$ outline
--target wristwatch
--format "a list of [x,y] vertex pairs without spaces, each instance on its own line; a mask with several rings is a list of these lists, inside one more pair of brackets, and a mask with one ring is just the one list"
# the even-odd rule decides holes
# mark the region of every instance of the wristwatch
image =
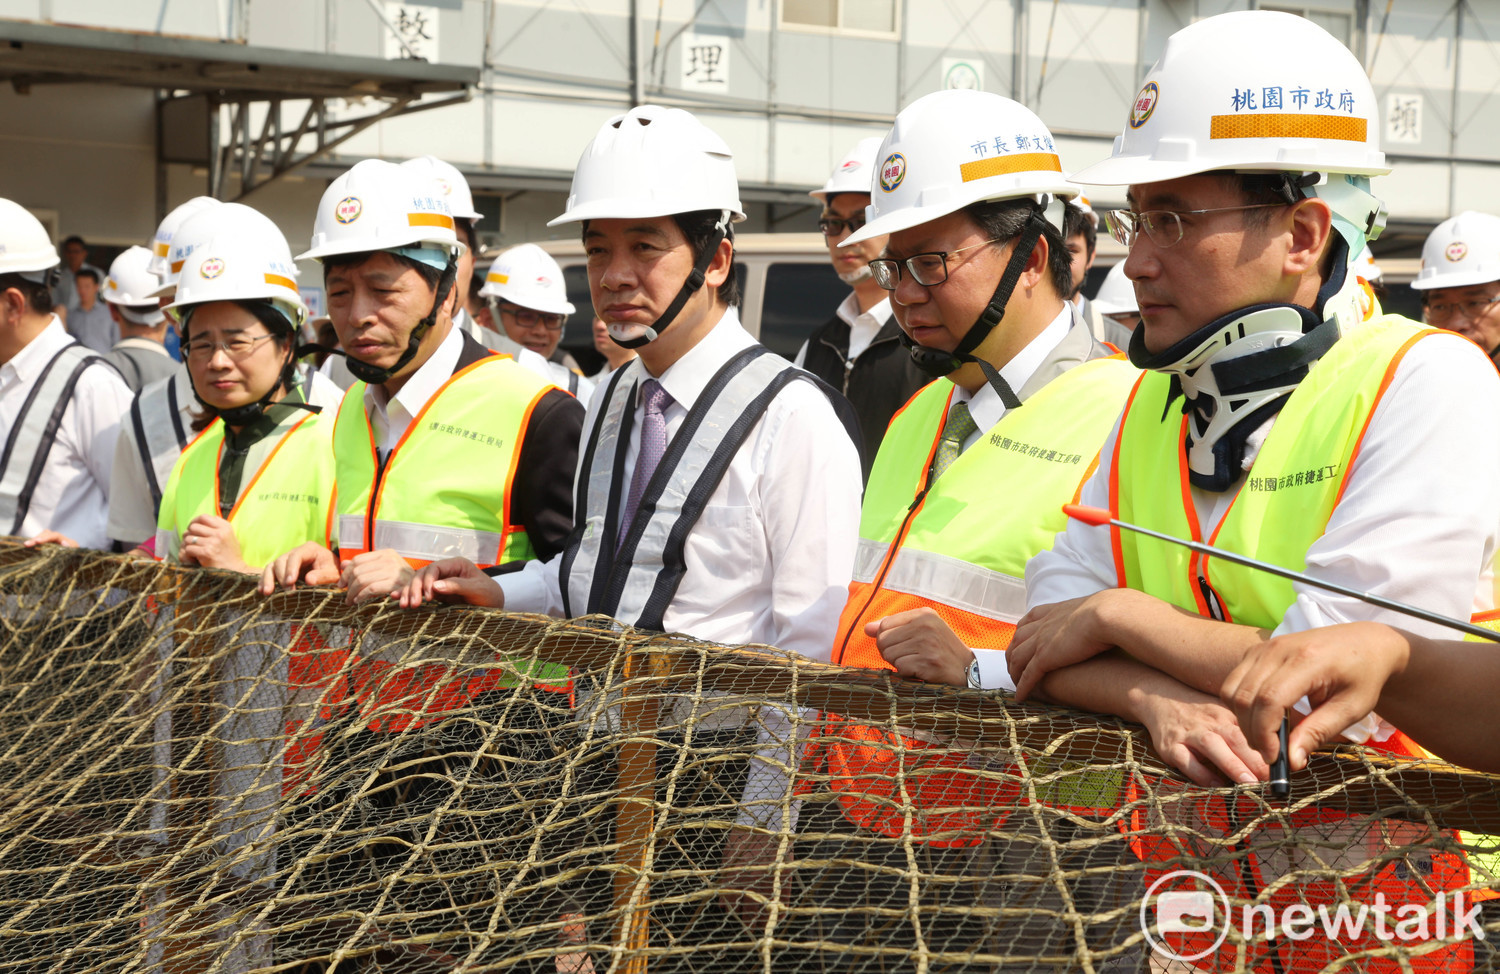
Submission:
[[979,663],[977,657],[973,657],[967,669],[967,684],[970,689],[982,689],[981,676]]

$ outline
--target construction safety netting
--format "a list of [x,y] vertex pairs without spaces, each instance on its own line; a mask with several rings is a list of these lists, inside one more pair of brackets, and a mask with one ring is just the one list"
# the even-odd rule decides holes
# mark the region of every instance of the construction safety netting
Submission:
[[558,620],[456,607],[347,606],[341,592],[314,590],[259,597],[250,578],[54,548],[29,550],[4,542],[0,560],[0,971],[820,972],[827,971],[1450,971],[1494,969],[1500,914],[1487,914],[1491,837],[1500,831],[1500,779],[1354,746],[1319,754],[1283,800],[1259,786],[1199,789],[1168,771],[1141,728],[1111,719],[794,659],[769,648],[729,648],[624,629],[605,619]]

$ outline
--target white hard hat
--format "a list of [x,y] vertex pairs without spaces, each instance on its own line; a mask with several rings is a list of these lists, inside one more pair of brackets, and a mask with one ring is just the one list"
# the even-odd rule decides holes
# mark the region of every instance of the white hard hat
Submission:
[[1422,250],[1421,270],[1410,287],[1420,290],[1451,287],[1464,287],[1500,280],[1500,217],[1476,211],[1466,211],[1439,224],[1427,237]]
[[1372,85],[1358,59],[1327,31],[1301,16],[1254,9],[1221,14],[1190,25],[1172,34],[1133,102],[1122,134],[1116,138],[1111,157],[1074,175],[1078,182],[1100,185],[1125,185],[1163,181],[1217,169],[1381,175],[1391,171],[1377,142],[1380,117]]
[[1354,262],[1352,269],[1358,276],[1368,282],[1378,281],[1382,276],[1382,270],[1376,262],[1368,245],[1366,245]]
[[152,244],[152,256],[148,270],[159,278],[159,286],[174,284],[176,272],[171,267],[171,244],[176,230],[189,218],[202,210],[222,205],[218,199],[199,195],[172,209],[158,226]]
[[454,217],[478,221],[483,218],[474,208],[470,189],[466,179],[456,167],[434,156],[426,155],[405,161],[401,165],[405,168],[420,172],[436,181],[447,200]]
[[585,149],[575,170],[565,212],[547,225],[613,218],[649,218],[701,211],[729,211],[733,222],[744,220],[732,153],[723,139],[685,110],[644,104],[608,120]]
[[37,218],[22,206],[8,199],[0,198],[0,274],[19,274],[39,284],[46,280],[46,272],[60,263],[60,258],[45,228]]
[[188,254],[178,276],[174,300],[166,309],[180,322],[185,307],[219,301],[270,301],[281,308],[294,328],[300,327],[308,312],[295,283],[297,274],[286,239],[271,220],[250,207],[232,203],[196,214],[180,227],[174,237],[173,248],[184,245]]
[[384,160],[365,159],[334,180],[323,194],[317,210],[310,249],[296,256],[298,260],[381,251],[397,251],[407,248],[437,249],[454,258],[466,250],[458,238],[448,198],[441,195],[432,180],[419,172]]
[[577,310],[567,299],[566,287],[562,270],[555,260],[539,246],[529,243],[516,246],[501,253],[490,267],[479,293],[480,297],[501,299],[521,307],[545,313],[572,314]]
[[839,193],[855,193],[870,195],[873,190],[873,178],[879,149],[883,141],[881,137],[876,136],[862,139],[842,158],[822,188],[812,191],[807,195],[821,200],[826,204],[829,198]]
[[1139,312],[1138,303],[1133,284],[1126,276],[1123,259],[1110,268],[1091,304],[1100,312],[1107,315]]
[[158,278],[148,270],[153,253],[145,247],[133,246],[124,251],[111,263],[103,291],[104,300],[120,307],[120,311],[129,320],[139,324],[157,325],[165,318],[154,295],[159,286]]
[[[952,89],[927,94],[901,111],[877,153],[880,160],[864,227],[845,238],[843,246],[927,223],[984,200],[1031,199],[1046,206],[1055,198],[1071,198],[1078,190],[1065,179],[1050,131],[1034,113],[1019,103],[998,94],[968,89]],[[1061,230],[1061,207],[1048,217]]]
[[46,281],[46,273],[58,264],[57,249],[52,246],[52,239],[46,235],[46,228],[22,204],[0,198],[0,275],[19,275],[39,285]]

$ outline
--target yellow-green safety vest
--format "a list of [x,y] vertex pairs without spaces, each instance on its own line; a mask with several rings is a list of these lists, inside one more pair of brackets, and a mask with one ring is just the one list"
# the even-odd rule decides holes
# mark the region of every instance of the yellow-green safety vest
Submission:
[[[281,420],[272,432],[252,445],[246,458],[238,497],[227,519],[233,524],[243,560],[251,566],[263,566],[306,541],[329,544],[334,496],[334,465],[331,447],[333,423],[328,419],[297,409]],[[181,544],[181,535],[193,518],[202,515],[219,516],[219,471],[226,427],[217,417],[183,450],[167,481],[159,513],[155,548],[158,559],[177,562]]]

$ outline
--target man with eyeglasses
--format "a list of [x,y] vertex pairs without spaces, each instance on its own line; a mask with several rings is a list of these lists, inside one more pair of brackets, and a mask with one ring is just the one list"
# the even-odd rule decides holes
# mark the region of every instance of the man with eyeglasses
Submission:
[[569,365],[570,357],[557,355],[567,319],[577,309],[568,299],[562,270],[552,257],[536,244],[523,244],[504,251],[489,268],[479,294],[486,302],[494,321],[509,340],[545,360],[548,380],[579,398],[587,406],[595,385]]
[[[998,94],[954,89],[925,96],[902,111],[881,147],[867,225],[843,241],[849,247],[887,233],[883,257],[869,262],[875,282],[889,292],[903,345],[919,368],[932,379],[893,417],[874,463],[862,507],[855,573],[832,647],[833,663],[895,671],[902,676],[984,689],[1007,686],[1003,651],[1025,607],[1023,567],[1065,525],[1061,506],[1074,498],[1138,373],[1093,337],[1071,303],[1071,260],[1063,239],[1065,198],[1077,191],[1064,177],[1050,132],[1028,108]],[[924,890],[923,896],[974,895],[973,869],[1044,877],[1052,867],[1032,858],[1038,846],[1024,841],[991,850],[983,836],[1016,796],[1003,792],[999,776],[969,766],[957,751],[829,715],[811,756],[825,764],[843,816],[864,829],[891,838],[913,837],[932,872],[968,878]],[[1056,889],[1022,880],[1005,889],[984,882],[984,905],[1033,910],[1063,908]],[[1040,952],[1060,934],[1055,924],[1039,917],[1034,924],[1006,921],[985,935],[1009,938],[1008,952]],[[1064,855],[1068,869],[1083,868],[1120,855],[1122,844],[1105,841],[1082,855]],[[1103,907],[1107,883],[1076,883],[1070,893],[1085,914]],[[1099,811],[1095,798],[1060,788],[1047,797],[1081,815]],[[974,950],[974,931],[926,931],[949,951]],[[849,894],[873,902],[894,894],[873,876]],[[918,813],[907,822],[903,792]],[[839,821],[826,831],[849,831]]]
[[1424,242],[1421,271],[1411,286],[1422,294],[1423,319],[1425,323],[1461,334],[1475,343],[1500,367],[1500,306],[1500,217],[1485,213],[1466,211],[1439,224]]
[[[1384,207],[1370,192],[1370,177],[1390,171],[1378,144],[1380,114],[1365,70],[1343,44],[1303,17],[1252,10],[1210,17],[1173,34],[1135,101],[1111,157],[1073,176],[1080,183],[1125,186],[1130,208],[1107,214],[1112,231],[1125,246],[1142,318],[1130,341],[1130,358],[1145,371],[1080,497],[1123,521],[1261,559],[1458,618],[1495,605],[1493,563],[1500,520],[1500,448],[1491,429],[1500,404],[1500,379],[1470,344],[1393,315],[1371,315],[1352,263],[1384,223]],[[1441,628],[1121,530],[1075,522],[1026,568],[1028,606],[1007,655],[1020,698],[1034,696],[1145,723],[1158,753],[1198,784],[1255,783],[1270,771],[1218,697],[1225,680],[1249,651],[1271,637],[1340,622],[1382,620],[1436,635]],[[1432,840],[1424,826],[1384,821],[1381,834],[1329,812],[1304,810],[1253,831],[1255,846],[1276,843],[1275,828],[1342,829],[1350,841],[1392,851],[1358,880],[1361,902],[1419,903],[1461,881],[1453,855],[1406,861],[1395,849]],[[1319,969],[1354,950],[1380,945],[1370,936],[1357,939],[1252,943],[1247,966],[1258,971]],[[1234,835],[1258,801],[1205,796],[1183,806],[1199,827]],[[1255,899],[1284,877],[1252,852],[1240,868],[1215,874],[1230,895]],[[1273,908],[1335,895],[1342,879],[1326,875],[1279,885],[1267,894]],[[1371,714],[1347,736],[1399,754],[1413,753],[1397,730]],[[1436,950],[1411,960],[1416,970],[1455,970],[1463,947]],[[1227,949],[1201,963],[1217,970],[1238,962]],[[1294,93],[1303,89],[1345,94],[1316,104]],[[1147,882],[1169,863],[1151,860]]]
[[892,416],[929,378],[920,371],[899,341],[900,330],[892,315],[888,292],[873,279],[869,262],[880,255],[886,236],[877,235],[846,247],[842,243],[864,226],[880,140],[879,136],[861,140],[838,164],[823,187],[808,194],[824,205],[819,222],[836,274],[853,289],[836,310],[832,319],[809,337],[793,361],[840,391],[852,404],[859,419],[862,434],[861,453],[863,479],[868,482],[871,467]]

